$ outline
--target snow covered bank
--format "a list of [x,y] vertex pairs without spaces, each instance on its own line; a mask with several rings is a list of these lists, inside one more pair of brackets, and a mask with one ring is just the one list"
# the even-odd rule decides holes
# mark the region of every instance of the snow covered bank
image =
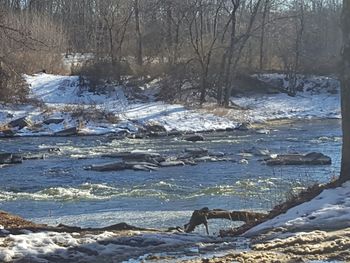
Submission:
[[[281,119],[340,118],[340,84],[336,79],[327,77],[299,77],[297,84],[299,91],[294,98],[284,93],[263,95],[259,94],[248,96],[231,98],[233,102],[243,108],[229,110],[223,113],[215,107],[211,110],[214,114],[202,111],[188,109],[182,105],[157,102],[154,97],[158,87],[157,80],[140,87],[136,95],[132,88],[105,83],[103,95],[90,92],[87,84],[77,76],[61,76],[46,74],[39,74],[31,76],[25,76],[31,91],[31,98],[40,102],[42,105],[25,105],[16,107],[0,106],[0,129],[11,121],[25,116],[31,120],[33,125],[16,131],[17,135],[23,136],[30,135],[50,135],[67,128],[79,126],[81,134],[100,134],[124,132],[135,132],[149,124],[162,126],[167,131],[195,132],[230,129],[237,127],[237,123],[249,122],[253,123]],[[263,81],[281,88],[285,88],[289,85],[284,74],[265,74],[257,77]],[[46,124],[42,122],[52,119],[62,119],[62,122]]]
[[[264,95],[259,94],[246,97],[232,97],[232,101],[246,110],[235,110],[226,116],[235,119],[243,118],[250,122],[260,122],[269,120],[284,119],[301,119],[324,118],[341,118],[340,97],[340,85],[339,81],[333,78],[312,76],[308,77],[300,76],[297,81],[297,86],[299,90],[294,98],[284,93]],[[258,76],[259,79],[272,85],[284,89],[288,88],[288,82],[284,74],[265,74]]]
[[273,219],[263,223],[251,229],[244,234],[245,237],[255,236],[273,229],[279,228],[285,232],[291,232],[322,229],[327,230],[341,229],[350,227],[350,182],[346,182],[343,186],[333,189],[324,190],[322,193],[312,200],[297,206],[287,211],[287,213],[280,215]]
[[[29,105],[14,107],[0,106],[0,128],[13,120],[23,117],[30,119],[33,125],[17,131],[17,135],[23,136],[28,135],[51,135],[58,131],[71,127],[79,126],[81,134],[103,134],[111,132],[119,132],[123,131],[134,132],[145,125],[152,124],[163,126],[167,131],[196,132],[232,128],[236,127],[236,122],[210,114],[203,114],[196,111],[187,109],[181,105],[173,105],[160,102],[156,102],[152,94],[152,90],[157,88],[157,81],[145,85],[142,97],[147,99],[143,101],[133,98],[128,87],[105,84],[104,94],[95,94],[89,91],[87,86],[82,79],[76,76],[59,76],[47,74],[39,74],[32,76],[26,76],[31,92],[31,98],[37,100],[43,104],[39,106]],[[42,122],[53,119],[58,120],[62,118],[62,122],[46,124]]]
[[332,189],[327,189],[310,201],[295,207],[289,210],[284,214],[263,223],[251,229],[242,236],[248,238],[252,238],[251,250],[243,252],[233,252],[228,255],[207,260],[203,258],[183,261],[187,263],[195,263],[250,262],[350,262],[350,257],[350,181],[340,187]]

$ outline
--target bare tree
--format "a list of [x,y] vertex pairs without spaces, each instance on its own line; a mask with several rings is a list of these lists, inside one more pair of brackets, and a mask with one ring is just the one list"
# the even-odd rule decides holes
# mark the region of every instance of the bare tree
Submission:
[[[237,75],[237,70],[239,62],[242,56],[243,49],[244,49],[250,37],[262,0],[257,0],[255,4],[251,3],[251,13],[249,21],[247,25],[246,31],[238,37],[236,35],[236,13],[239,6],[240,2],[239,0],[231,0],[234,8],[231,14],[231,32],[230,43],[228,47],[226,52],[227,56],[227,63],[225,68],[224,83],[223,81],[225,91],[224,98],[224,106],[228,107],[230,103],[230,99],[232,91],[232,84]],[[233,59],[233,55],[235,55],[235,59]]]
[[[12,28],[18,28],[15,24],[21,23],[23,33],[30,32],[33,38],[40,39],[54,47],[47,53],[34,56],[32,52],[24,52],[24,46],[20,46],[26,60],[18,61],[18,64],[27,65],[35,58],[52,56],[50,63],[42,63],[43,67],[59,61],[58,57],[63,53],[90,53],[91,57],[95,57],[95,68],[104,66],[114,79],[121,79],[121,74],[132,74],[140,71],[168,77],[172,74],[178,78],[182,74],[181,83],[188,81],[192,83],[192,88],[197,90],[200,95],[200,104],[209,96],[216,97],[218,104],[228,106],[235,84],[235,79],[242,72],[251,72],[267,70],[280,70],[289,75],[291,93],[295,93],[295,77],[297,72],[311,73],[334,73],[341,47],[341,32],[338,27],[341,8],[341,0],[293,0],[289,1],[273,0],[97,0],[0,0],[0,6],[6,9],[6,17],[10,20]],[[7,33],[7,40],[0,43],[0,49],[6,60],[11,60],[8,54],[16,54],[12,50],[18,47],[10,37],[18,38],[18,34]],[[126,67],[134,62],[135,57],[137,67]],[[41,23],[40,26],[29,28],[30,24]],[[32,71],[25,68],[28,73]]]
[[230,11],[228,26],[231,25],[231,29],[229,45],[227,47],[223,56],[222,63],[223,82],[220,86],[218,97],[219,104],[222,104],[222,86],[226,87],[225,88],[225,94],[224,96],[225,100],[225,104],[227,104],[228,106],[229,96],[230,98],[232,79],[231,74],[233,62],[233,58],[236,41],[236,32],[237,18],[237,14],[236,14],[240,4],[240,0],[231,0],[232,8],[231,13]]
[[100,22],[106,30],[108,42],[109,44],[108,48],[108,52],[112,67],[115,69],[116,78],[120,83],[121,77],[121,60],[123,55],[122,50],[125,39],[127,28],[128,30],[128,25],[132,16],[133,12],[132,6],[127,1],[119,0],[118,1],[112,0],[99,0],[98,5],[99,10]]
[[[213,52],[219,36],[218,22],[220,14],[223,4],[223,2],[219,0],[214,2],[208,2],[204,0],[197,0],[192,3],[188,24],[189,30],[190,40],[196,59],[199,63],[201,72],[200,73],[200,104],[204,104],[207,93],[209,82],[209,70],[211,65]],[[207,22],[204,17],[210,13],[212,23],[208,26]]]
[[262,71],[263,71],[264,67],[265,57],[265,48],[266,30],[267,21],[269,14],[270,10],[271,0],[265,0],[263,11],[263,13],[261,23],[261,33],[260,37],[259,54],[259,70]]

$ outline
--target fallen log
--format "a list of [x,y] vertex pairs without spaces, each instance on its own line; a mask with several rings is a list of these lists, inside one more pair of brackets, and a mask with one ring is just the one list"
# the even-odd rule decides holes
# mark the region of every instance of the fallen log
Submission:
[[186,233],[190,233],[194,231],[197,226],[204,224],[207,233],[209,236],[208,221],[210,219],[225,219],[233,221],[242,221],[246,223],[263,219],[267,216],[267,214],[254,212],[244,211],[230,211],[219,209],[208,210],[210,209],[206,207],[199,210],[195,210],[192,215],[190,219],[189,223],[184,225],[184,229]]

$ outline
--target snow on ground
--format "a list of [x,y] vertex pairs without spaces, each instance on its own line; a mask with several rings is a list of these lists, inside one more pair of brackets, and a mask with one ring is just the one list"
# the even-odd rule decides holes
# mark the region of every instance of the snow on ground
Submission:
[[245,237],[256,235],[278,228],[293,232],[299,231],[314,230],[320,229],[327,230],[341,229],[350,227],[350,182],[347,182],[340,187],[333,189],[324,190],[321,194],[312,200],[295,207],[289,210],[284,214],[282,214],[273,219],[263,223],[251,229],[245,233]]
[[[153,123],[163,125],[168,131],[177,130],[185,132],[190,131],[194,132],[230,128],[235,127],[237,122],[258,122],[275,119],[326,118],[340,118],[339,82],[333,78],[319,77],[299,78],[297,86],[305,91],[299,92],[295,97],[291,97],[286,94],[257,95],[246,97],[236,97],[231,100],[247,110],[236,110],[227,116],[233,121],[210,114],[200,113],[194,110],[189,110],[181,105],[154,102],[151,97],[148,102],[131,101],[127,97],[125,88],[119,86],[105,85],[106,94],[97,94],[87,91],[87,87],[78,76],[61,76],[46,74],[38,74],[26,77],[31,89],[31,97],[44,102],[46,109],[39,108],[35,106],[28,105],[12,108],[0,106],[0,126],[16,118],[27,116],[37,123],[49,118],[64,118],[65,122],[58,124],[52,124],[35,131],[36,135],[51,134],[68,127],[76,126],[80,118],[72,116],[74,112],[86,112],[90,115],[97,113],[102,113],[87,120],[82,130],[85,134],[102,134],[110,132],[116,132],[127,129],[133,131],[138,129],[137,125],[143,125],[147,123]],[[282,74],[268,74],[259,76],[260,79],[271,84],[286,87],[288,83]],[[114,123],[109,122],[103,117],[111,114],[120,121]],[[32,130],[24,129],[18,133],[23,136],[33,134]],[[157,82],[148,86],[156,86]]]
[[[278,119],[301,119],[324,118],[341,118],[340,99],[340,85],[339,81],[333,78],[312,76],[308,77],[299,76],[296,85],[300,90],[294,98],[284,93],[264,95],[259,94],[246,97],[233,97],[231,101],[247,110],[236,112],[233,115],[241,114],[248,122],[259,122]],[[261,80],[275,86],[286,89],[288,86],[288,82],[283,74],[265,74],[257,77]]]
[[135,259],[141,257],[150,252],[160,252],[173,251],[177,248],[184,253],[189,252],[198,252],[199,248],[218,241],[220,238],[190,234],[174,234],[130,232],[121,237],[119,233],[105,232],[99,234],[93,233],[89,234],[48,232],[34,233],[24,230],[25,233],[17,235],[10,234],[0,238],[0,262],[12,262],[15,260],[21,260],[21,262],[111,262],[120,262],[134,258]]
[[[142,96],[148,98],[145,102],[130,97],[130,88],[105,84],[105,94],[96,94],[89,92],[86,83],[77,76],[58,76],[43,73],[25,77],[30,86],[31,97],[44,103],[41,107],[33,105],[25,105],[14,107],[0,106],[0,127],[17,118],[28,116],[36,125],[47,119],[60,118],[66,120],[59,124],[53,124],[22,129],[17,133],[22,136],[29,135],[48,135],[67,128],[79,125],[83,134],[105,134],[111,132],[129,131],[134,132],[146,124],[158,124],[164,127],[167,131],[176,130],[184,132],[194,132],[232,128],[236,127],[238,122],[261,122],[269,120],[282,119],[340,118],[340,108],[339,81],[333,78],[325,77],[298,77],[297,88],[304,91],[298,93],[294,98],[284,93],[264,95],[256,95],[232,98],[233,102],[241,106],[245,110],[231,110],[223,117],[194,110],[190,110],[179,104],[169,104],[155,101],[152,92],[158,85],[157,80],[144,86]],[[266,74],[258,76],[258,78],[273,85],[283,88],[288,86],[285,76],[280,74]]]
[[260,122],[269,120],[284,119],[301,119],[324,118],[340,118],[340,99],[339,95],[329,94],[312,95],[307,93],[299,94],[294,97],[291,97],[286,94],[282,94],[237,98],[233,98],[233,102],[244,108],[248,108],[243,113],[249,122]]
[[[77,126],[77,123],[82,121],[81,132],[85,134],[102,134],[127,130],[132,132],[136,131],[141,126],[152,123],[162,125],[167,131],[176,130],[186,132],[195,132],[231,128],[236,127],[236,122],[210,114],[205,114],[192,110],[186,109],[183,105],[169,104],[161,102],[155,102],[153,98],[149,95],[149,101],[145,102],[127,99],[127,88],[121,86],[105,85],[105,94],[95,94],[88,91],[87,87],[78,76],[61,76],[46,74],[43,73],[25,77],[30,86],[31,98],[36,99],[44,103],[44,107],[40,107],[29,105],[14,107],[10,107],[0,106],[0,127],[15,119],[26,116],[30,118],[36,124],[48,119],[53,119],[61,118],[66,120],[59,124],[55,124],[45,125],[34,130],[29,128],[25,128],[17,132],[21,136],[30,135],[48,135],[67,128]],[[157,82],[145,87],[149,89],[157,85]],[[79,117],[79,113],[85,116]]]

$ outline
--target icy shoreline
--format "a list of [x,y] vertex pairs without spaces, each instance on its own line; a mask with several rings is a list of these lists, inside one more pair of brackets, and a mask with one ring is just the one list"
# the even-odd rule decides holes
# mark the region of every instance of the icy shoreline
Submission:
[[240,237],[229,237],[225,238],[195,234],[187,234],[175,232],[168,233],[160,231],[133,230],[89,232],[69,231],[64,232],[26,230],[25,226],[18,234],[11,234],[4,226],[0,226],[0,260],[6,262],[17,260],[35,262],[50,262],[59,260],[67,262],[95,262],[99,261],[108,262],[176,262],[199,263],[208,262],[212,263],[237,261],[268,262],[298,262],[302,260],[320,260],[325,263],[332,259],[341,262],[350,260],[350,255],[348,248],[350,244],[349,204],[350,182],[338,187],[324,190],[317,196],[310,201],[289,209],[286,213],[274,218],[251,229]]

